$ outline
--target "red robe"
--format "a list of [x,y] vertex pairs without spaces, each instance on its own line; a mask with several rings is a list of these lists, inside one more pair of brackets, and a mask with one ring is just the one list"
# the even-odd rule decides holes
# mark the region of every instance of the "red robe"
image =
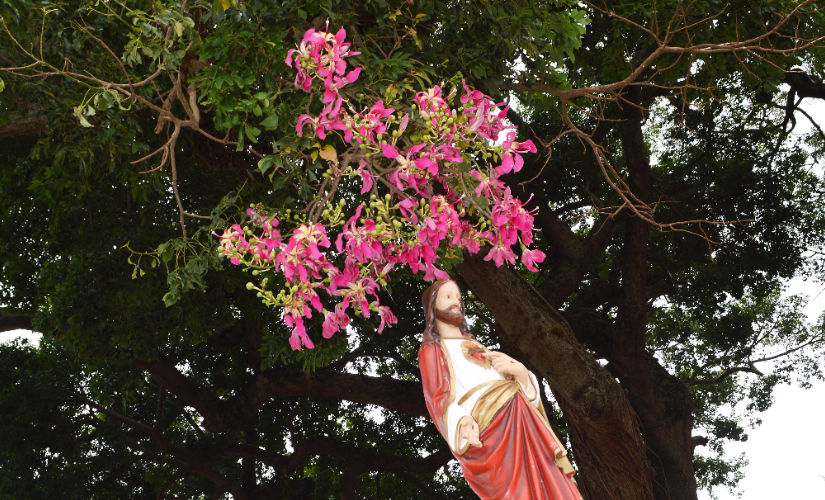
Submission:
[[[526,400],[522,392],[517,392],[495,415],[490,423],[480,434],[481,447],[470,447],[462,455],[453,450],[453,454],[458,461],[469,484],[482,500],[581,500],[581,496],[572,478],[573,472],[547,422],[542,417],[543,408],[537,409]],[[455,398],[454,382],[451,377],[452,367],[440,344],[436,342],[421,348],[419,358],[423,387],[427,408],[438,430],[446,440],[448,435],[445,419],[445,411]],[[569,470],[568,474],[563,473],[562,466]]]

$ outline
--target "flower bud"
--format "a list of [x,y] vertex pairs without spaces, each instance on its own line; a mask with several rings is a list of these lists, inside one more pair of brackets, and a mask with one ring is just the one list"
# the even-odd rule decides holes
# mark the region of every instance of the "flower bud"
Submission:
[[254,288],[254,284],[252,282],[248,282],[246,285],[246,287],[248,290],[252,290]]

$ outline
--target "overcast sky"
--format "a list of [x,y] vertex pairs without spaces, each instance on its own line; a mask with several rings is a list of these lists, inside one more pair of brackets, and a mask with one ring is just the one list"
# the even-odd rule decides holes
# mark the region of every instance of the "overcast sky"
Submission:
[[[806,390],[795,386],[778,386],[774,392],[774,405],[760,416],[764,423],[755,429],[746,428],[749,439],[743,443],[731,443],[726,446],[726,457],[733,457],[744,453],[749,463],[744,469],[745,476],[738,490],[742,500],[771,500],[788,499],[825,500],[825,414],[825,382],[815,381],[812,388]],[[825,309],[825,285],[794,278],[789,284],[786,294],[803,294],[808,296],[810,301],[805,311],[811,322],[815,322]],[[738,497],[725,490],[718,490],[713,493],[721,500],[732,500]],[[712,497],[706,492],[700,492],[699,500],[708,500]]]

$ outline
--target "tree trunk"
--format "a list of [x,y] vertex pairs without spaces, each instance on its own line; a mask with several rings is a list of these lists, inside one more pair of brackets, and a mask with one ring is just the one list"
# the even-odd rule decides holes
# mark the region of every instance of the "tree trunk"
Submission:
[[510,267],[498,267],[477,255],[467,257],[456,269],[478,298],[482,300],[501,326],[502,341],[545,378],[552,387],[568,423],[576,461],[580,471],[578,482],[583,495],[590,500],[652,500],[651,476],[646,457],[646,449],[636,415],[622,390],[613,378],[577,340],[563,317],[544,300],[532,286]]
[[[691,440],[692,414],[690,392],[684,384],[665,370],[646,350],[647,314],[649,308],[647,274],[649,224],[638,215],[627,213],[623,255],[621,294],[618,315],[619,334],[614,337],[611,368],[618,377],[641,421],[649,452],[649,460],[655,472],[654,491],[656,500],[696,500],[696,484],[692,461],[693,449]],[[650,103],[639,87],[630,87],[624,94],[625,101],[622,105],[621,139],[628,170],[628,184],[635,197],[643,203],[652,203],[653,177],[642,129],[643,117],[642,106]]]

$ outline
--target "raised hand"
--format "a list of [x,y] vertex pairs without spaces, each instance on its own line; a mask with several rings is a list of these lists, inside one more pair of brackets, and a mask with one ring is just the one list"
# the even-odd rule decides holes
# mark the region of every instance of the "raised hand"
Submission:
[[493,351],[484,352],[484,356],[491,361],[493,368],[503,375],[521,379],[521,376],[528,377],[528,372],[525,366],[504,353]]
[[511,377],[516,379],[525,389],[528,398],[534,398],[536,393],[531,381],[527,368],[520,362],[503,353],[494,351],[488,351],[483,354],[487,359],[491,361],[493,368],[506,377]]

